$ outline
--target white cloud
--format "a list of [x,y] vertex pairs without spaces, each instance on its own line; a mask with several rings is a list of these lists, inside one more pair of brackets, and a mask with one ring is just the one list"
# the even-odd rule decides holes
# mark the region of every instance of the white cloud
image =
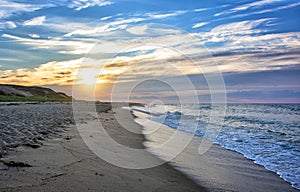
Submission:
[[44,21],[45,23],[46,17],[44,16],[38,16],[40,17],[36,17],[32,19],[25,21],[23,23],[24,26],[32,26],[39,25],[43,25]]
[[281,0],[260,0],[262,1],[258,1],[251,3],[242,5],[232,9],[230,10],[237,11],[243,11],[253,7],[258,7],[263,6],[268,4],[272,4],[273,3],[283,1]]
[[118,18],[111,21],[106,21],[111,18],[113,17],[109,16],[100,18],[100,20],[102,25],[99,26],[99,22],[97,23],[94,22],[88,23],[73,22],[60,17],[52,18],[52,21],[54,21],[57,23],[50,23],[48,22],[44,25],[50,28],[53,28],[61,32],[65,32],[65,37],[70,37],[74,35],[86,35],[90,36],[103,35],[103,33],[106,33],[122,29],[124,29],[130,24],[136,24],[141,22],[148,21],[154,19],[161,19],[169,17],[174,16],[180,15],[186,13],[186,11],[172,11],[174,12],[164,13],[148,13],[142,16],[139,14],[142,17],[137,17],[137,15],[134,16],[136,17],[122,18]]
[[[250,3],[238,6],[229,10],[214,14],[214,16],[222,16],[220,15],[235,13],[239,11],[244,11],[250,8],[256,7],[255,8],[270,4],[277,3],[275,2],[280,2],[283,0],[260,0],[262,1],[257,1]],[[248,15],[252,13],[250,13],[245,14]]]
[[39,38],[41,37],[37,34],[29,34],[27,35],[33,38]]
[[112,2],[105,0],[73,0],[71,4],[69,4],[70,9],[71,8],[75,8],[75,10],[80,11],[82,9],[89,8],[87,7],[99,6],[99,7],[108,5],[112,4]]
[[195,12],[199,12],[204,11],[209,9],[205,8],[197,8],[199,9],[194,9]]
[[6,21],[4,22],[0,22],[0,29],[6,29],[7,28],[12,29],[17,27],[15,23],[11,21]]
[[175,12],[163,14],[157,13],[150,13],[146,15],[153,19],[161,19],[174,16],[178,16],[186,13],[188,11],[175,11]]
[[[229,53],[215,57],[215,61],[219,64],[219,68],[223,71],[231,72],[238,71],[253,71],[279,69],[286,65],[294,65],[298,63],[299,59],[296,53],[300,46],[300,32],[269,34],[262,34],[260,33],[266,30],[260,29],[255,29],[255,27],[261,24],[272,20],[272,18],[267,19],[262,19],[254,21],[247,21],[231,23],[218,26],[207,32],[203,32],[195,34],[203,44],[210,43],[218,43],[220,42],[224,45],[215,47],[209,47],[209,49],[215,53]],[[273,56],[266,57],[271,54]]]
[[146,18],[142,18],[134,17],[135,18],[122,19],[118,19],[115,21],[108,23],[108,24],[113,26],[115,25],[126,24],[131,23],[135,23],[140,22],[146,20]]
[[192,28],[198,28],[208,24],[208,22],[203,22],[195,24]]
[[[71,20],[61,17],[52,17],[51,20],[47,21],[44,25],[46,27],[62,33],[68,33],[76,30],[83,29],[90,29],[92,24],[85,22]],[[94,27],[98,27],[94,24],[93,25]],[[97,23],[99,23],[98,21]]]
[[97,35],[102,33],[125,29],[127,26],[127,24],[140,22],[146,20],[146,18],[139,18],[133,17],[135,18],[123,19],[118,19],[114,21],[108,23],[101,26],[96,26],[98,27],[85,25],[80,26],[80,28],[74,31],[68,33],[63,36],[69,37],[75,35]]
[[239,42],[237,41],[234,43],[241,43],[248,46],[248,47],[257,48],[264,48],[264,50],[274,50],[278,49],[278,50],[282,49],[284,51],[291,48],[299,48],[300,46],[300,33],[298,32],[293,32],[289,33],[269,34],[257,36],[246,36],[242,38],[241,38]]
[[260,14],[264,13],[273,12],[281,10],[290,8],[295,7],[300,5],[300,2],[296,2],[298,3],[288,4],[290,5],[281,6],[274,8],[260,11],[251,13],[251,15],[254,14]]
[[106,32],[114,31],[117,30],[124,29],[128,26],[126,25],[121,25],[114,27],[108,24],[109,25],[104,25],[99,27],[87,29],[82,29],[76,30],[67,34],[64,35],[65,37],[69,37],[75,35],[92,35],[97,34],[95,35],[100,34]]
[[0,58],[0,61],[12,61],[17,62],[15,61],[19,62],[22,61],[20,59],[12,58]]
[[[273,12],[279,11],[285,9],[292,8],[300,5],[300,2],[295,2],[297,3],[294,3],[282,6],[274,7],[270,9],[266,9],[259,11],[255,11],[244,14],[241,14],[233,15],[227,18],[238,18],[253,15],[268,13]],[[256,2],[248,4],[238,7],[232,9],[228,11],[221,12],[214,15],[214,16],[218,16],[226,14],[234,13],[240,11],[244,11],[244,9],[248,9],[249,8],[254,6],[252,5],[259,6],[265,5],[271,3],[279,2],[281,0],[264,0],[262,1]]]
[[[85,26],[80,26],[80,28],[66,34],[67,35],[64,36],[69,37],[73,35],[93,35],[102,33],[107,32],[109,32],[126,28],[128,23],[129,24],[136,23],[153,19],[161,19],[173,16],[177,16],[186,13],[186,11],[173,11],[175,12],[165,14],[157,13],[149,13],[145,15],[148,17],[143,17],[123,18],[119,18],[113,21],[107,23],[101,26],[95,27],[84,25]],[[104,21],[112,17],[105,17],[100,19],[100,20]],[[63,28],[65,28],[64,25]],[[132,30],[134,29],[133,27]]]
[[[222,43],[222,45],[208,47],[213,53],[224,53],[226,54],[215,57],[215,61],[219,64],[219,68],[224,72],[247,71],[253,71],[279,69],[283,66],[294,65],[298,63],[299,59],[297,55],[300,45],[300,32],[269,34],[261,34],[261,32],[267,31],[262,29],[256,29],[257,25],[269,23],[267,22],[273,19],[271,18],[267,19],[262,19],[254,21],[247,21],[231,23],[218,26],[207,32],[202,32],[194,34],[202,44],[211,43]],[[192,51],[191,47],[187,47],[186,49]],[[271,54],[273,56],[266,57]]]
[[6,0],[1,0],[0,3],[0,18],[7,18],[11,16],[12,14],[20,12],[30,12],[41,9],[47,7],[51,7],[55,5],[51,4],[35,4],[25,3],[27,4],[21,3],[17,3],[12,1]]
[[108,19],[112,18],[112,16],[108,16],[100,18],[101,21],[104,21]]
[[[237,18],[245,17],[248,17],[252,15],[262,14],[267,13],[279,11],[285,9],[292,8],[300,5],[300,2],[296,2],[298,3],[294,3],[282,6],[274,7],[270,9],[264,9],[260,11],[247,12],[247,13],[236,14],[229,17],[225,17],[228,19]],[[224,14],[227,14],[235,12],[236,11],[226,11],[224,12],[218,13],[213,16],[217,16],[222,15]]]
[[215,18],[216,17],[226,14],[229,14],[234,12],[236,11],[228,10],[230,11],[225,11],[214,14]]
[[148,25],[142,25],[144,26],[139,26],[128,28],[127,31],[133,34],[137,35],[141,35],[146,34],[146,31],[148,27],[146,26]]
[[[49,40],[41,39],[36,39],[19,37],[7,34],[3,34],[2,37],[12,39],[18,41],[20,44],[32,46],[35,48],[42,49],[57,49],[59,53],[72,54],[84,54],[88,52],[90,48],[95,44],[90,42],[79,41],[75,39],[73,40],[63,40],[59,38],[55,39],[47,39]],[[60,51],[63,50],[65,51]]]
[[17,27],[15,23],[11,21],[7,21],[6,24],[8,27],[9,28],[16,28]]
[[272,18],[268,18],[264,19],[254,20],[246,21],[236,22],[222,25],[218,26],[211,30],[212,33],[218,34],[223,37],[227,36],[242,35],[252,34],[262,32],[262,30],[260,29],[254,29],[254,28],[263,23],[274,19]]

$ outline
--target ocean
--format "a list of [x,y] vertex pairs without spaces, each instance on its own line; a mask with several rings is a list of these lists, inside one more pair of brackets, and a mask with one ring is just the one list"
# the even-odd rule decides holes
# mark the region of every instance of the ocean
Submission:
[[[218,105],[214,106],[207,104],[185,104],[181,105],[147,105],[148,110],[155,113],[163,113],[163,116],[153,116],[149,117],[151,120],[165,124],[172,128],[181,130],[211,140],[212,138],[208,134],[207,128],[209,124],[216,132],[217,137],[211,141],[227,149],[235,151],[242,154],[247,158],[252,160],[257,164],[264,166],[267,169],[276,173],[285,180],[290,183],[295,188],[300,189],[300,104],[238,104]],[[214,118],[211,118],[211,111],[214,110],[218,111],[218,108],[222,109],[226,108],[226,114],[223,121],[213,121]],[[193,129],[196,124],[196,130]]]

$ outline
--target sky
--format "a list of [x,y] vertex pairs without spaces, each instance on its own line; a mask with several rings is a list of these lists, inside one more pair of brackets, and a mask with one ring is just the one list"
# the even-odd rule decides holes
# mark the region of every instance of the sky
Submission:
[[189,0],[184,1],[174,0],[58,0],[1,0],[0,5],[0,84],[16,84],[30,86],[43,86],[67,93],[79,99],[114,100],[125,100],[150,102],[193,102],[197,99],[201,102],[224,101],[236,103],[300,103],[300,24],[300,2],[296,0],[218,0],[211,1]]

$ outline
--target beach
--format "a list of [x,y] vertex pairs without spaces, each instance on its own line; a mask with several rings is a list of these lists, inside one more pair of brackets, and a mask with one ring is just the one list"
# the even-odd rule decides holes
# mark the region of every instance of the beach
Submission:
[[[186,149],[170,162],[153,168],[143,169],[128,169],[115,166],[101,159],[86,146],[74,124],[68,122],[56,136],[43,140],[40,147],[25,146],[21,145],[7,152],[1,159],[0,168],[0,191],[298,191],[277,175],[254,163],[238,153],[224,149],[217,145],[213,145],[203,156],[196,153],[201,137],[194,137]],[[120,108],[113,111],[106,106],[98,105],[99,118],[103,126],[114,140],[121,144],[131,148],[142,149],[160,142],[172,134],[175,130],[152,121],[151,125],[156,125],[161,128],[152,135],[135,134],[144,132],[152,128],[143,126],[143,121],[146,121],[147,115],[140,112],[134,112],[134,117],[129,110]],[[117,112],[123,123],[132,128],[136,133],[124,130],[114,117]],[[145,155],[160,162],[159,155],[150,151]],[[88,117],[80,122],[87,127],[94,124]],[[99,146],[107,150],[116,153],[110,146]],[[17,109],[25,106],[13,106]],[[71,103],[66,108],[72,109]],[[12,106],[4,106],[8,108]]]
[[[54,139],[48,140],[44,143],[42,147],[35,149],[34,148],[21,146],[9,152],[1,161],[10,162],[22,162],[31,167],[19,167],[7,166],[1,163],[0,174],[0,191],[206,191],[206,190],[169,165],[165,164],[154,168],[142,170],[134,170],[117,167],[102,160],[90,151],[81,138],[75,126],[71,124],[62,135]],[[112,111],[104,112],[99,115],[103,124],[111,129],[110,133],[114,138],[127,145],[132,147],[139,148],[143,147],[143,135],[132,135],[128,132],[120,134],[118,124],[114,119]],[[128,115],[127,110],[123,117],[128,119],[133,122],[133,117]],[[136,128],[141,130],[141,126],[134,124]]]

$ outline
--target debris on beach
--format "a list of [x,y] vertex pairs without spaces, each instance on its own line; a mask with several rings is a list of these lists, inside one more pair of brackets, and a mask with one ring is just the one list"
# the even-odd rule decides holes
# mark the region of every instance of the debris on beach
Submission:
[[4,160],[0,160],[0,162],[9,167],[31,167],[33,166],[27,163],[14,161]]

